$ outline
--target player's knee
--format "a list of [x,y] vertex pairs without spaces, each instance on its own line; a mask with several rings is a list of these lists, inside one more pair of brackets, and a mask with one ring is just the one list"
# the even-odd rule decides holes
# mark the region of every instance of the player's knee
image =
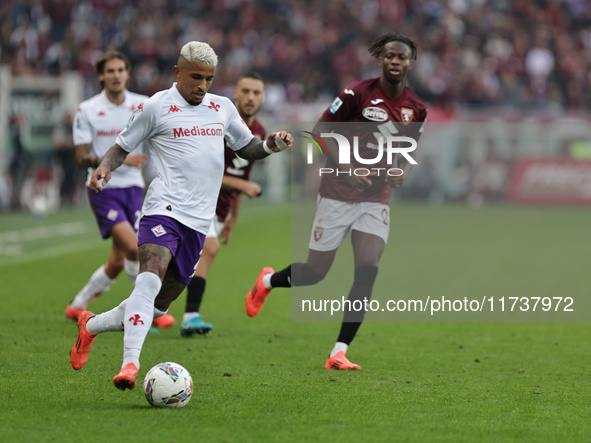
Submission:
[[123,271],[124,267],[124,260],[117,258],[109,257],[109,259],[105,266],[105,273],[111,278],[116,278],[119,274],[119,273]]
[[318,272],[310,267],[307,263],[294,263],[291,267],[291,278],[293,286],[301,286],[314,285],[318,283],[324,279],[327,273]]
[[135,242],[129,242],[124,245],[124,251],[123,251],[126,259],[130,261],[138,261],[139,259],[139,254],[138,250],[137,241]]
[[378,266],[361,266],[355,269],[354,278],[355,284],[359,285],[363,287],[373,287],[378,271]]
[[220,247],[219,243],[217,242],[212,242],[210,243],[206,243],[203,250],[202,255],[207,257],[210,259],[214,259],[219,251]]

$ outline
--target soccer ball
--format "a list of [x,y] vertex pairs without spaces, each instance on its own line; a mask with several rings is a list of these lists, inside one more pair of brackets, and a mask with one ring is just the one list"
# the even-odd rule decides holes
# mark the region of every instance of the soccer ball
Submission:
[[170,362],[164,362],[156,365],[150,369],[146,375],[143,383],[144,393],[147,400],[152,406],[158,407],[179,408],[183,407],[190,401],[193,390],[193,383],[192,378],[188,371],[182,366],[176,363]]

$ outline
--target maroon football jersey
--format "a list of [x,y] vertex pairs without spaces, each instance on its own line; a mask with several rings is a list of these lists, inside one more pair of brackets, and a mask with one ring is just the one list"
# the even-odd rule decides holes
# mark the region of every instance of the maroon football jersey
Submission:
[[[372,79],[359,81],[346,87],[323,114],[324,120],[328,122],[359,122],[359,125],[351,125],[352,131],[359,137],[359,155],[365,159],[376,158],[377,150],[367,146],[376,146],[377,142],[374,133],[411,137],[418,140],[423,123],[427,117],[427,105],[407,86],[400,97],[395,99],[388,97],[380,87],[380,77]],[[362,193],[351,186],[347,175],[323,174],[319,191],[320,196],[346,202],[378,202],[388,205],[391,189],[385,180],[385,170],[381,170],[381,177],[369,177],[373,184]],[[388,169],[393,166],[388,164],[386,153],[378,164],[368,165],[359,164],[351,154],[351,168],[383,168]],[[338,166],[328,158],[325,167],[337,170]],[[341,164],[341,170],[350,168]],[[359,130],[360,127],[367,127],[367,130]]]
[[[225,148],[225,160],[224,175],[228,175],[248,180],[254,162],[240,158],[226,143]],[[216,209],[216,214],[219,220],[223,222],[227,216],[233,201],[239,191],[235,190],[221,188],[218,198]],[[249,127],[254,136],[258,136],[261,140],[265,140],[266,136],[265,129],[256,118]]]

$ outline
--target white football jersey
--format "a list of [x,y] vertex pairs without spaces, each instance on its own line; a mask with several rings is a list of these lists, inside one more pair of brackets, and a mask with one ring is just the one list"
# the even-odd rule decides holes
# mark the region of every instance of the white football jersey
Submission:
[[157,174],[149,186],[142,209],[142,215],[166,215],[199,232],[206,234],[213,220],[224,169],[224,138],[232,149],[238,150],[246,146],[253,138],[251,131],[240,116],[234,105],[228,98],[208,93],[198,106],[189,105],[181,95],[174,82],[172,88],[156,93],[134,112],[125,128],[118,136],[116,142],[122,149],[129,151],[143,141],[150,152]]
[[[104,90],[102,92],[80,104],[76,113],[73,125],[73,139],[75,145],[91,144],[91,153],[102,158],[115,143],[117,136],[125,126],[131,115],[138,107],[148,97],[125,90],[125,99],[121,105],[116,105],[109,101]],[[124,188],[134,186],[145,187],[141,169],[126,165],[121,165],[117,170],[113,171],[111,179],[105,187],[110,188]],[[88,168],[87,187],[95,168]],[[138,147],[137,153],[141,153],[141,147]]]

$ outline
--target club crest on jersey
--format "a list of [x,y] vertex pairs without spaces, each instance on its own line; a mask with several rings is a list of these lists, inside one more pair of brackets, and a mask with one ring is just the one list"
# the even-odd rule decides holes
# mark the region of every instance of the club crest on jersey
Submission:
[[316,242],[320,241],[321,238],[324,232],[324,227],[318,226],[316,226],[315,228],[314,226],[313,237]]
[[167,233],[161,224],[151,228],[151,230],[156,237],[159,237],[166,234]]
[[335,114],[339,108],[340,108],[343,103],[341,99],[338,96],[333,102],[329,108],[330,112],[333,114]]
[[406,125],[410,123],[413,117],[414,111],[413,109],[401,107],[401,116],[402,122]]
[[114,209],[110,209],[107,215],[107,218],[112,221],[114,221],[116,220],[118,215],[118,211]]
[[363,109],[362,114],[366,119],[374,121],[387,121],[388,119],[388,115],[386,111],[378,107],[367,107]]

